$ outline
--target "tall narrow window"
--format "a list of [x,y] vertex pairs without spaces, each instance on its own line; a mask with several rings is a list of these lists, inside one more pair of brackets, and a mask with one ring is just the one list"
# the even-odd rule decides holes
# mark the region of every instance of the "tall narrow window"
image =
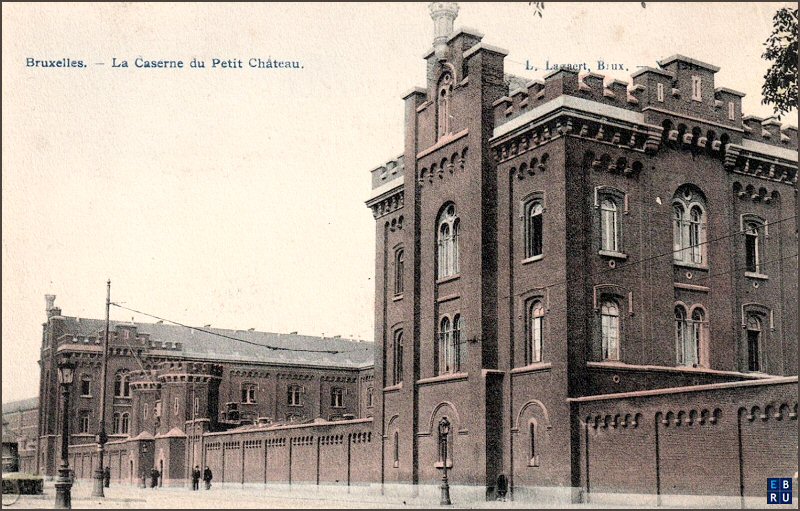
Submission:
[[121,425],[120,415],[119,413],[115,413],[113,414],[112,425],[112,434],[118,434],[120,433]]
[[399,465],[399,432],[395,431],[393,437],[393,456],[394,466],[396,469]]
[[450,103],[453,87],[453,76],[449,73],[445,73],[440,79],[437,96],[438,134],[438,139],[447,134],[452,132],[450,109]]
[[688,333],[687,328],[687,316],[685,308],[679,305],[675,307],[675,329],[676,351],[676,359],[677,365],[685,365],[686,356],[685,355],[685,349],[687,342]]
[[617,303],[610,300],[602,302],[601,311],[601,325],[602,347],[602,360],[619,360],[619,307]]
[[700,358],[701,347],[704,343],[706,324],[704,311],[700,308],[695,308],[692,314],[684,344],[684,365],[691,366],[696,366],[701,364]]
[[437,233],[438,267],[438,278],[442,279],[459,273],[459,238],[460,224],[453,204],[450,204],[442,213],[439,220]]
[[89,422],[90,424],[89,415],[89,411],[81,411],[79,415],[79,433],[86,434],[84,433],[89,433]]
[[123,413],[121,417],[121,420],[120,433],[124,434],[128,434],[129,432],[130,420],[130,415],[127,413]]
[[374,405],[374,392],[372,387],[368,387],[370,388],[367,388],[367,407],[373,407]]
[[617,252],[619,247],[618,240],[618,207],[616,201],[610,198],[604,198],[601,202],[600,206],[601,214],[601,242],[603,250]]
[[452,341],[452,346],[451,351],[453,354],[454,359],[453,368],[454,372],[460,372],[466,363],[466,343],[462,336],[463,321],[461,315],[456,315],[453,322]]
[[400,384],[403,380],[403,330],[397,330],[394,335],[394,345],[393,376],[392,384]]
[[174,415],[176,415],[177,416],[179,412],[179,399],[177,396],[174,400]]
[[755,273],[759,272],[760,262],[760,252],[759,225],[753,222],[746,224],[745,239],[746,263],[746,271]]
[[761,335],[762,331],[760,319],[757,316],[750,314],[747,319],[746,329],[747,335],[747,365],[748,371],[757,372],[762,370],[761,357]]
[[728,102],[728,119],[731,120],[735,120],[735,104],[732,102]]
[[692,99],[696,101],[702,101],[702,81],[700,76],[692,76]]
[[448,317],[443,317],[440,322],[439,341],[439,374],[448,374],[452,369],[451,356],[452,358],[451,347],[451,334],[452,336],[450,321]]
[[396,251],[395,260],[395,276],[394,289],[395,295],[399,295],[403,293],[404,259],[404,249],[400,249]]
[[662,102],[664,102],[664,86],[662,83],[658,83],[657,86],[657,101]]
[[706,227],[705,200],[700,192],[690,187],[686,186],[677,192],[673,200],[673,257],[676,262],[697,265],[707,265],[706,248]]
[[542,358],[542,347],[544,331],[543,329],[544,307],[541,301],[534,301],[529,311],[529,332],[526,353],[526,364],[541,362]]
[[529,424],[529,466],[538,466],[537,451],[537,427],[536,422],[532,420]]
[[694,263],[702,263],[701,229],[702,219],[702,210],[697,206],[693,206],[690,212],[689,227],[690,260]]
[[527,210],[525,225],[525,257],[528,258],[540,256],[543,254],[543,207],[540,201],[532,201],[527,205],[526,212]]

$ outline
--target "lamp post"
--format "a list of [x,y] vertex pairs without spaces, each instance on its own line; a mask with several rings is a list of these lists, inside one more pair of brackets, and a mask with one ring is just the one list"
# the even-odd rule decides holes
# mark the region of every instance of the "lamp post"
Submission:
[[440,421],[438,427],[440,447],[440,455],[442,459],[442,468],[443,474],[442,479],[441,490],[440,505],[451,505],[447,472],[448,452],[448,438],[450,431],[450,421],[444,416]]
[[56,495],[55,508],[60,509],[71,509],[71,491],[72,483],[68,458],[69,436],[69,398],[70,388],[74,379],[75,364],[71,362],[67,356],[59,361],[58,366],[58,377],[62,392],[62,421],[61,464],[58,471],[58,477],[55,483]]
[[104,497],[104,461],[105,445],[108,439],[105,427],[106,405],[107,369],[108,347],[109,342],[110,288],[111,281],[107,280],[107,287],[106,314],[106,320],[104,341],[103,345],[100,396],[100,415],[99,432],[97,436],[98,452],[98,466],[94,473],[94,484],[92,494],[93,497]]

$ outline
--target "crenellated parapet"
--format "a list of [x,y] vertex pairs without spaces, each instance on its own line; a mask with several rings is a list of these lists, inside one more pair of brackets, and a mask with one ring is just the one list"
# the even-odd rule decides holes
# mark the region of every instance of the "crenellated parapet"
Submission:
[[184,361],[169,361],[167,362],[162,362],[156,372],[158,381],[162,383],[208,383],[214,380],[220,380],[223,372],[223,365],[206,362]]
[[[622,149],[653,154],[663,150],[685,151],[695,156],[702,154],[719,161],[728,171],[796,186],[797,174],[797,127],[783,125],[776,119],[741,115],[741,102],[744,93],[723,87],[714,87],[714,75],[720,68],[680,55],[675,55],[659,62],[660,69],[644,67],[632,74],[632,84],[593,73],[582,73],[569,69],[560,69],[547,74],[543,80],[532,81],[494,102],[495,129],[492,144],[495,162],[500,163],[565,136],[588,139]],[[429,175],[421,183],[430,182],[433,175]]]

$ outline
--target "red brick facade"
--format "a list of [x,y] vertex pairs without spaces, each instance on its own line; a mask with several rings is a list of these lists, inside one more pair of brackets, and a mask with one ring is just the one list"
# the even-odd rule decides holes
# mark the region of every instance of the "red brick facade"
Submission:
[[[584,405],[574,400],[589,396],[732,382],[759,382],[797,374],[797,251],[796,230],[797,130],[769,120],[741,117],[741,93],[714,85],[716,67],[679,55],[634,73],[632,85],[560,69],[533,83],[503,73],[505,51],[482,43],[480,34],[465,29],[448,35],[426,56],[429,82],[405,95],[405,146],[402,156],[372,171],[373,194],[367,203],[376,219],[376,377],[384,382],[375,417],[383,437],[381,481],[433,484],[440,478],[436,424],[444,416],[453,424],[451,481],[484,487],[491,496],[499,474],[506,475],[515,493],[575,500],[590,489],[583,460]],[[641,398],[628,413],[641,414],[648,427],[669,410],[695,409],[697,394],[676,392],[657,399]],[[750,406],[796,407],[796,378],[763,394],[747,387],[725,391]],[[625,443],[591,452],[599,465],[621,463]],[[736,408],[724,409],[726,441],[734,442]],[[676,437],[668,444],[687,457],[699,446]],[[626,491],[624,475],[609,471],[608,491]],[[689,487],[675,484],[675,491],[713,493],[716,485]],[[797,439],[777,432],[786,450],[796,454]],[[638,490],[649,495],[668,491],[642,482]],[[791,476],[797,468],[777,464],[773,472]],[[757,257],[747,237],[757,232]],[[796,413],[783,422],[796,429]],[[709,466],[719,470],[721,462],[709,456]],[[765,466],[759,475],[779,478]]]

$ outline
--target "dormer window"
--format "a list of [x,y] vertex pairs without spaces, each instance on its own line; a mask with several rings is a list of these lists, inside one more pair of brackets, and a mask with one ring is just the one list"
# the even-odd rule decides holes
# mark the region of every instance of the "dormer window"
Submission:
[[692,76],[692,100],[697,101],[702,101],[701,83],[701,77],[697,76]]

